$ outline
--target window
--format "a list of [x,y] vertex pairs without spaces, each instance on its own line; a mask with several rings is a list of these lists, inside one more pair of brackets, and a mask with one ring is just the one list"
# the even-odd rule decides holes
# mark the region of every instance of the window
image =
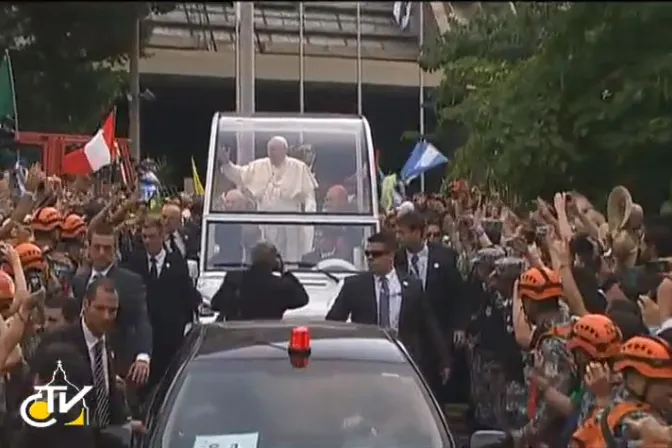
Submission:
[[[361,361],[323,360],[311,362],[303,369],[293,369],[288,359],[272,359],[218,360],[196,360],[188,370],[182,388],[177,394],[167,420],[161,445],[166,448],[193,448],[198,437],[199,443],[220,443],[226,436],[251,437],[257,439],[257,448],[339,448],[351,446],[379,446],[387,448],[439,448],[451,445],[442,425],[437,410],[423,389],[415,372],[408,364]],[[227,437],[228,446],[236,441]]]
[[309,269],[320,263],[320,268],[331,271],[357,271],[364,270],[363,246],[365,241],[375,230],[374,225],[358,224],[337,225],[333,224],[278,223],[270,221],[262,224],[251,223],[211,222],[206,225],[207,239],[205,252],[206,270],[219,270],[243,267],[251,262],[251,251],[258,242],[266,241],[275,245],[286,267],[294,269]]
[[[217,148],[227,148],[232,165],[213,170],[212,207],[211,212],[300,213],[372,215],[372,200],[369,152],[364,123],[359,119],[289,119],[243,118],[221,117],[217,138]],[[284,139],[289,147],[284,151],[288,156],[299,160],[305,165],[305,169],[294,169],[290,177],[285,174],[287,167],[281,162],[270,164],[269,155],[278,145],[268,145],[272,139],[277,142],[278,138]],[[248,208],[244,210],[232,209],[226,206],[227,196],[242,196],[248,198]],[[218,168],[217,160],[213,160],[214,166]]]

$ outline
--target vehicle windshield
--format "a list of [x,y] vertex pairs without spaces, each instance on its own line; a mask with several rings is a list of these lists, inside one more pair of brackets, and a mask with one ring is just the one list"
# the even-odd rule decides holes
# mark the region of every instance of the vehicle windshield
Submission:
[[[352,214],[372,215],[372,198],[369,153],[364,122],[360,119],[343,118],[323,119],[295,118],[282,120],[263,118],[220,117],[216,146],[211,193],[211,212],[229,212],[286,213]],[[223,150],[228,154],[230,163],[223,163],[216,155]]]
[[272,359],[254,360],[246,359],[232,361],[212,360],[195,362],[191,367],[170,411],[161,446],[165,448],[191,448],[198,446],[277,448],[439,448],[450,445],[433,405],[421,388],[417,375],[408,364],[336,360],[310,362],[305,369],[294,369],[287,359]]
[[365,261],[362,248],[365,240],[376,231],[374,225],[360,224],[310,224],[266,222],[262,224],[237,222],[208,222],[206,228],[205,269],[213,271],[241,268],[250,264],[252,248],[260,242],[270,242],[276,247],[286,267],[294,269],[309,269],[313,268],[330,271],[360,271],[365,269]]

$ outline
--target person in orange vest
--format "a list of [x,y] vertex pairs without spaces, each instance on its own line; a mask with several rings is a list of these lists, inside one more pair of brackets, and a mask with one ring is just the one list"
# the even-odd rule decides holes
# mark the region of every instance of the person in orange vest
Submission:
[[60,282],[65,295],[69,297],[72,278],[83,261],[85,244],[87,233],[87,224],[79,214],[71,213],[64,218],[61,226],[60,239],[58,246],[52,253],[52,257],[47,260],[51,262],[50,268]]
[[74,275],[74,266],[68,256],[57,248],[61,238],[62,231],[63,217],[60,211],[54,207],[43,207],[36,210],[32,216],[31,227],[35,240],[35,244],[40,250],[47,265],[46,277],[44,286],[48,291],[65,290],[64,284],[68,283],[68,278]]
[[532,336],[531,349],[538,361],[538,369],[545,380],[542,389],[535,379],[533,369],[527,368],[525,374],[529,389],[527,410],[529,421],[524,427],[510,432],[504,445],[517,447],[538,446],[545,443],[552,447],[564,425],[565,420],[556,413],[545,397],[546,390],[552,389],[568,397],[575,384],[575,364],[566,343],[571,327],[567,314],[561,310],[560,303],[563,293],[561,280],[558,273],[545,267],[533,267],[522,273],[518,283],[518,291],[525,315],[535,330]]
[[564,395],[548,386],[546,379],[542,376],[536,378],[540,390],[544,390],[546,401],[561,415],[566,417],[564,429],[559,438],[563,442],[562,446],[566,446],[575,430],[592,414],[597,406],[606,406],[605,396],[611,399],[612,389],[611,375],[607,374],[605,382],[600,383],[600,397],[596,396],[591,389],[598,386],[591,383],[578,377],[582,373],[593,374],[595,368],[599,367],[608,373],[620,348],[622,340],[621,331],[608,317],[598,314],[589,314],[583,316],[573,323],[571,330],[566,342],[576,366],[575,370],[574,387],[570,395]]
[[[567,342],[569,348],[572,352],[577,365],[577,372],[587,372],[591,363],[598,362],[611,368],[616,357],[619,353],[622,341],[622,335],[619,329],[609,317],[599,314],[589,314],[583,316],[574,323],[570,336]],[[577,424],[581,425],[593,412],[597,404],[597,397],[587,389],[582,384],[573,396],[572,404],[578,404],[579,410]]]
[[[622,385],[615,394],[611,404],[604,408],[597,410],[573,435],[569,447],[576,448],[589,448],[594,447],[617,448],[642,438],[640,421],[656,421],[662,426],[667,426],[672,416],[672,339],[672,330],[668,330],[657,336],[634,336],[622,345],[617,360],[614,364],[614,370],[623,376]],[[658,444],[640,445],[649,448],[670,446],[664,443]]]

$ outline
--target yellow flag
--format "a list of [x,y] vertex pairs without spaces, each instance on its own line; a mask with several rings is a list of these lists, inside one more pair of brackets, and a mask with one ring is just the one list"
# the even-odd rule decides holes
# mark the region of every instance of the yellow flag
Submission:
[[384,209],[387,212],[393,209],[395,205],[394,202],[394,188],[397,182],[397,174],[392,174],[383,178],[381,185],[381,205]]
[[194,187],[194,192],[196,195],[203,196],[205,192],[205,190],[198,173],[194,158],[192,156],[191,160],[192,166],[192,176]]

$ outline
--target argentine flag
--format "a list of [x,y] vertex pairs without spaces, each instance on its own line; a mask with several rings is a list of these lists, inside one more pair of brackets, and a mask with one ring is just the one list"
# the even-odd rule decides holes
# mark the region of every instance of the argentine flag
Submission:
[[139,184],[140,196],[140,200],[144,202],[149,202],[156,197],[159,193],[160,182],[155,173],[151,171],[146,171],[148,172],[143,173],[140,179]]
[[401,170],[401,180],[406,184],[410,183],[412,180],[431,169],[444,164],[448,162],[448,158],[441,153],[434,145],[424,140],[420,140],[415,145],[409,158]]

